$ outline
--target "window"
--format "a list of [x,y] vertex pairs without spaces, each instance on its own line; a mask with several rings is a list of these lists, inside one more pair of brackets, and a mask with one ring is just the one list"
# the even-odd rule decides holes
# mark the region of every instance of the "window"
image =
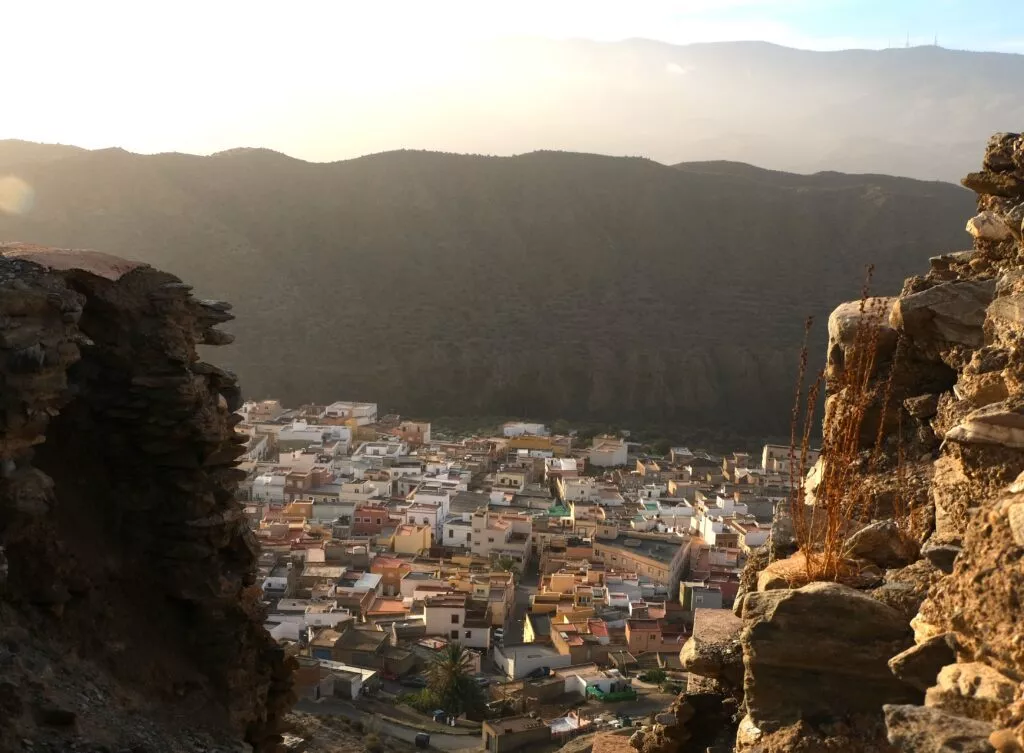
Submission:
[[427,525],[429,524],[429,520],[428,518],[424,516],[422,519],[422,523],[425,525]]
[[451,623],[454,624],[459,624],[459,614],[456,613],[451,615]]
[[472,633],[470,630],[466,630],[464,636],[467,640],[468,639],[472,637]]
[[454,639],[458,639],[459,635],[459,631],[457,630],[454,630],[450,631],[450,638]]
[[493,537],[489,537],[488,540],[489,543],[494,543],[494,539]]
[[451,529],[449,529],[448,532],[448,538],[453,538],[454,536],[454,531]]
[[467,532],[466,535],[466,541],[470,541],[472,540],[471,535],[472,534]]

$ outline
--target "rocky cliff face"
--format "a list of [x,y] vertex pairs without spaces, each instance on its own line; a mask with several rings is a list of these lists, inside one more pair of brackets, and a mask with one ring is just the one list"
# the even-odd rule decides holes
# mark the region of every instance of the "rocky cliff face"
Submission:
[[[691,671],[720,679],[723,674],[716,656],[742,656],[743,686],[721,689],[720,696],[736,696],[740,704],[731,748],[739,753],[841,752],[846,753],[1008,753],[1024,751],[1024,226],[1024,135],[996,134],[987,146],[983,168],[962,181],[978,194],[978,213],[966,223],[974,248],[932,258],[928,273],[906,280],[899,297],[840,306],[831,317],[827,377],[830,387],[851,357],[859,319],[883,306],[887,317],[873,320],[879,365],[867,387],[887,409],[870,414],[861,441],[867,455],[882,419],[882,462],[863,471],[874,521],[850,520],[844,550],[852,567],[844,583],[799,583],[802,563],[785,516],[776,521],[769,544],[748,563],[733,630],[713,647],[691,641],[681,658]],[[636,736],[636,746],[645,752],[692,750],[672,727]],[[808,477],[809,498],[814,502],[820,473]],[[827,401],[825,422],[838,421]]]
[[240,475],[233,462],[241,452],[234,428],[240,395],[234,375],[199,360],[195,347],[231,341],[214,326],[231,318],[226,304],[196,300],[179,279],[143,265],[100,254],[0,244],[0,749],[69,750],[237,750],[244,740],[258,751],[271,749],[290,695],[289,666],[261,625],[260,594],[255,581],[256,546],[233,497]]

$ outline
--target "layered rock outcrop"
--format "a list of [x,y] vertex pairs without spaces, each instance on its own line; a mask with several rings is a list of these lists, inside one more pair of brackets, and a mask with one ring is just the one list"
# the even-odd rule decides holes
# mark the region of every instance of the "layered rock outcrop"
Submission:
[[[827,751],[850,753],[1024,753],[1024,135],[998,134],[989,142],[982,171],[969,175],[963,183],[978,193],[978,214],[966,224],[974,248],[933,257],[927,274],[907,279],[899,296],[840,305],[831,318],[826,383],[832,389],[865,341],[878,349],[865,391],[883,409],[867,414],[859,436],[858,484],[870,494],[869,519],[841,519],[845,584],[806,583],[806,560],[796,553],[785,513],[778,518],[769,544],[748,562],[735,612],[743,619],[738,635],[744,670],[739,723],[734,746],[736,753],[785,753]],[[821,465],[810,472],[806,486],[809,503],[823,506],[838,497],[821,495]],[[692,672],[721,675],[714,661],[691,661]],[[826,400],[825,436],[841,418]],[[812,525],[807,546],[823,545]],[[856,336],[863,325],[877,329],[870,338]],[[871,461],[874,446],[883,451]]]
[[97,253],[0,245],[0,749],[13,749],[24,739],[49,749],[236,750],[243,739],[257,751],[272,749],[291,694],[289,665],[262,626],[260,592],[255,580],[257,545],[244,523],[234,492],[242,474],[234,467],[243,442],[234,430],[241,392],[233,375],[199,359],[196,346],[228,343],[231,337],[214,327],[232,318],[225,303],[197,300],[179,279],[146,266]]

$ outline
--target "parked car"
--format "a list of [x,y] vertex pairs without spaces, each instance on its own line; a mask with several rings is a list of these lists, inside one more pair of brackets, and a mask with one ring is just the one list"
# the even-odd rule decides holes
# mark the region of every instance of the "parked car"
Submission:
[[380,676],[383,680],[392,681],[396,681],[400,678],[395,672],[381,671]]
[[417,676],[408,676],[400,679],[399,682],[403,687],[418,688],[425,688],[427,685],[427,681],[423,677]]
[[474,678],[476,683],[481,687],[487,687],[491,682],[491,678],[481,675],[476,675]]

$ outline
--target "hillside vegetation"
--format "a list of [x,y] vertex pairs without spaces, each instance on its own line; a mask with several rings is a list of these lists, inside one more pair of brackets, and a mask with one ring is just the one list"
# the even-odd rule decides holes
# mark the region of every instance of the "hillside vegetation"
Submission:
[[0,149],[0,175],[15,174],[35,189],[35,208],[22,215],[0,215],[0,238],[96,249],[147,261],[198,283],[198,293],[234,302],[236,343],[216,355],[238,371],[249,397],[278,396],[289,402],[343,398],[378,400],[383,408],[425,415],[514,415],[731,428],[747,432],[786,432],[804,316],[820,317],[813,353],[824,352],[824,318],[837,301],[857,297],[866,262],[876,263],[876,291],[890,292],[928,256],[964,246],[963,217],[972,214],[971,194],[953,185],[871,175],[792,175],[731,163],[692,163],[671,167],[645,160],[548,151],[505,158],[397,151],[338,163],[307,163],[265,150],[235,150],[207,157],[172,154],[141,156],[118,150],[27,149],[10,141]]

